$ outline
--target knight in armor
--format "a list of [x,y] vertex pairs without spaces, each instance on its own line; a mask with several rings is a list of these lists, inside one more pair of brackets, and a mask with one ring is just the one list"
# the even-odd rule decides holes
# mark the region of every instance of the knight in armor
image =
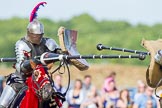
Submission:
[[22,38],[16,42],[15,46],[15,50],[16,58],[17,61],[15,65],[15,69],[16,69],[15,73],[12,73],[7,80],[7,84],[4,89],[0,98],[0,108],[5,108],[9,106],[9,105],[15,97],[16,95],[19,91],[25,84],[26,78],[32,74],[33,70],[30,64],[30,60],[32,60],[36,63],[40,61],[34,61],[34,57],[36,56],[40,56],[45,52],[60,53],[61,50],[60,49],[57,43],[53,39],[44,37],[44,27],[42,23],[36,19],[35,19],[27,25],[27,35]]

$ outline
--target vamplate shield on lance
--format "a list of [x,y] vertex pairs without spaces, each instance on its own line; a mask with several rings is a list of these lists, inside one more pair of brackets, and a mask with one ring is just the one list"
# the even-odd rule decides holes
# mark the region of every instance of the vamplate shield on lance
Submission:
[[156,63],[155,60],[155,56],[158,51],[158,50],[162,49],[162,39],[157,39],[159,40],[142,40],[142,44],[144,47],[145,48],[150,52],[151,60],[146,72],[146,78],[147,84],[151,87],[156,88],[154,87],[161,86],[162,84],[162,83],[159,83],[159,82],[162,78],[162,68],[160,68],[160,64]]
[[[74,55],[80,55],[80,54],[77,49],[76,45],[77,37],[77,31],[73,30],[66,29],[64,28],[60,28],[58,31],[59,40],[61,49],[62,49],[63,53],[64,53],[71,56]],[[88,69],[89,67],[89,65],[85,59],[71,59],[69,60],[71,64],[72,64],[80,70],[83,71]]]

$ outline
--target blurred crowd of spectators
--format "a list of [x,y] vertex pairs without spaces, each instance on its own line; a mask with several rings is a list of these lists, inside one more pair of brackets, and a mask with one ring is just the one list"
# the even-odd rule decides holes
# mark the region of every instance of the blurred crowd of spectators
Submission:
[[[158,98],[154,95],[154,89],[148,86],[143,82],[145,81],[139,80],[137,82],[137,86],[132,88],[128,88],[120,89],[116,86],[116,79],[115,81],[116,74],[115,72],[111,72],[110,75],[105,78],[101,88],[95,88],[97,87],[93,84],[92,79],[93,77],[89,75],[85,75],[83,79],[84,80],[79,79],[75,79],[74,83],[71,86],[66,96],[66,100],[63,105],[63,108],[160,108],[159,102]],[[62,86],[62,76],[58,74],[54,76],[55,85],[55,89],[59,91],[60,92],[64,93],[64,92],[66,88]]]
[[[66,100],[63,104],[63,108],[160,108],[159,102],[157,98],[154,95],[154,89],[146,85],[142,80],[138,80],[137,82],[137,86],[134,88],[128,88],[120,89],[120,91],[116,85],[116,81],[115,78],[116,74],[117,73],[113,72],[108,76],[106,77],[103,83],[101,88],[96,88],[92,81],[92,76],[88,75],[85,75],[83,79],[84,80],[79,79],[75,79],[74,83],[72,84],[71,85],[66,95]],[[66,91],[66,87],[62,86],[62,77],[60,74],[56,74],[54,77],[54,89],[59,92],[63,93]],[[2,91],[4,86],[5,86],[5,81],[4,77],[0,77],[0,95]]]

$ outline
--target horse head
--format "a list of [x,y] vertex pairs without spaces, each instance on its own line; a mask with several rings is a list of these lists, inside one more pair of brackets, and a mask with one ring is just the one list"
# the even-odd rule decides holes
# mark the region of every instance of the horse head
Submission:
[[35,68],[33,73],[31,77],[32,79],[32,88],[38,97],[39,97],[43,100],[47,100],[51,98],[52,94],[54,91],[54,89],[52,88],[50,79],[48,75],[47,67],[44,66],[40,64],[41,65],[37,65]]
[[41,64],[39,64],[37,65],[32,62],[31,61],[31,65],[34,71],[33,72],[31,76],[27,78],[26,83],[26,84],[28,87],[28,89],[27,89],[24,97],[22,101],[21,100],[20,108],[25,106],[25,108],[29,108],[33,107],[34,108],[38,108],[41,104],[42,106],[44,102],[49,101],[52,99],[53,99],[53,95],[55,92],[52,86],[52,80],[51,80],[49,75],[48,74],[48,67]]

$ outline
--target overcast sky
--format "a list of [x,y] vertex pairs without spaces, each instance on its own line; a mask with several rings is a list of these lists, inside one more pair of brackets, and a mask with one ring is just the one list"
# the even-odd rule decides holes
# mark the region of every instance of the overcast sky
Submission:
[[[38,17],[43,18],[41,17],[46,17],[56,21],[61,20],[67,20],[74,16],[75,15],[79,15],[83,13],[87,13],[94,17],[97,20],[122,20],[127,21],[133,24],[142,23],[150,25],[157,23],[162,23],[162,0],[43,0],[47,2],[47,6],[46,4],[45,7],[41,7],[38,12]],[[1,0],[0,13],[0,19],[4,19],[9,18],[16,16],[24,18],[29,17],[32,10],[37,3],[42,2],[39,0]]]

